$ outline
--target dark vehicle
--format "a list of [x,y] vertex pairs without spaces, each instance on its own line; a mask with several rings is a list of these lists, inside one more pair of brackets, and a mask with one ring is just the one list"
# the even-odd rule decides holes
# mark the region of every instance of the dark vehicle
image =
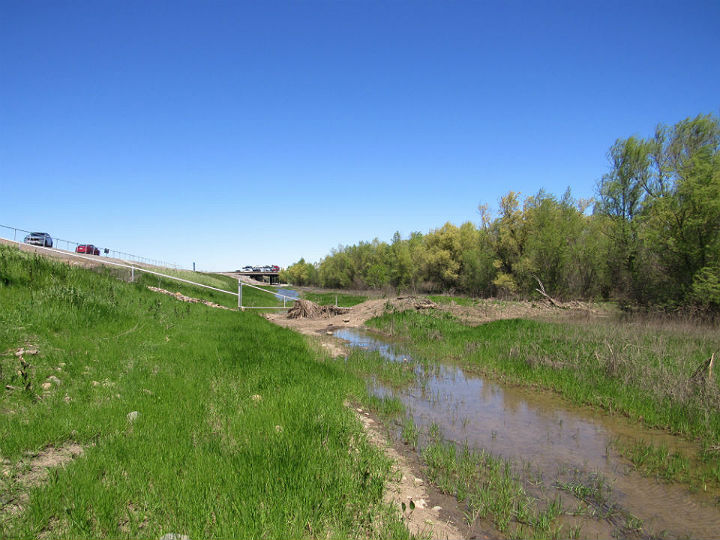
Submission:
[[83,253],[93,255],[100,255],[100,249],[95,246],[91,244],[84,245],[78,245],[75,251],[77,253]]
[[38,232],[32,232],[23,239],[25,243],[38,246],[49,247],[53,247],[53,241],[48,233]]

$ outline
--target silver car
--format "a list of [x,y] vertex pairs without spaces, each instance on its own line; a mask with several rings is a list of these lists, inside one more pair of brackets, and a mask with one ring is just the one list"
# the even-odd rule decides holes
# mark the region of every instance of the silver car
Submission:
[[38,246],[51,247],[53,246],[53,241],[51,237],[48,233],[38,232],[32,232],[24,238],[24,243]]

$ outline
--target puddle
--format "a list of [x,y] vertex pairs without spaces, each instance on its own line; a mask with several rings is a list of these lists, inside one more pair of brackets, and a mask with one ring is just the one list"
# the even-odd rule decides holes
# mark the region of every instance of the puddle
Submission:
[[[720,508],[715,504],[718,494],[690,493],[687,487],[663,483],[651,478],[645,478],[631,470],[631,464],[611,448],[613,440],[642,440],[667,446],[671,450],[693,450],[692,444],[662,432],[643,428],[624,419],[572,405],[553,394],[497,384],[450,365],[437,365],[425,371],[419,366],[416,384],[396,392],[373,382],[372,389],[378,395],[394,395],[402,401],[423,433],[435,422],[439,427],[444,439],[460,445],[466,443],[472,448],[485,450],[519,464],[530,463],[533,469],[542,471],[545,494],[555,481],[566,481],[574,475],[600,474],[606,478],[612,490],[612,501],[643,521],[643,533],[673,538],[702,537],[717,537],[720,530]],[[411,357],[401,352],[390,342],[354,329],[339,329],[334,334],[354,347],[377,351],[392,362]],[[582,536],[607,537],[614,529],[583,523]]]
[[290,289],[281,288],[276,290],[275,294],[275,298],[279,300],[283,300],[283,296],[288,297],[288,301],[291,298],[296,299],[300,299],[300,292]]

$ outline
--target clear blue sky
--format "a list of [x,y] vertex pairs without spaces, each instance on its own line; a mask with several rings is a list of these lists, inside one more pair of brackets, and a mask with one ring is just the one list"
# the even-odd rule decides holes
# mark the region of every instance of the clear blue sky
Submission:
[[655,125],[720,110],[720,2],[536,1],[459,2],[449,1],[196,1],[0,1],[0,222],[61,237],[212,270],[233,269],[249,264],[289,264],[303,257],[316,262],[338,245],[432,229],[447,222],[479,221],[477,205],[486,202],[496,209],[498,198],[510,189],[529,195],[542,188],[559,196],[569,185],[577,197],[590,197],[607,166],[606,151],[617,137],[652,134]]

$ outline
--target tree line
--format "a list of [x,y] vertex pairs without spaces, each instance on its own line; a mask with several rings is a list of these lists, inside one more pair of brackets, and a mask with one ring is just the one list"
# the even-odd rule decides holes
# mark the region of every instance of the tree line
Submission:
[[492,216],[486,204],[479,207],[480,223],[446,224],[425,234],[416,232],[404,239],[397,232],[389,243],[377,240],[337,248],[315,265],[302,259],[281,273],[281,279],[296,285],[313,285],[331,288],[378,289],[419,292],[452,292],[478,296],[529,297],[541,281],[549,295],[562,299],[608,299],[669,308],[692,305],[720,311],[720,121],[716,115],[709,114],[683,120],[672,126],[658,125],[652,137],[618,139],[608,151],[609,170],[598,182],[594,199],[574,199],[569,189],[560,197],[541,191],[525,198],[512,190],[500,199],[498,215]]

